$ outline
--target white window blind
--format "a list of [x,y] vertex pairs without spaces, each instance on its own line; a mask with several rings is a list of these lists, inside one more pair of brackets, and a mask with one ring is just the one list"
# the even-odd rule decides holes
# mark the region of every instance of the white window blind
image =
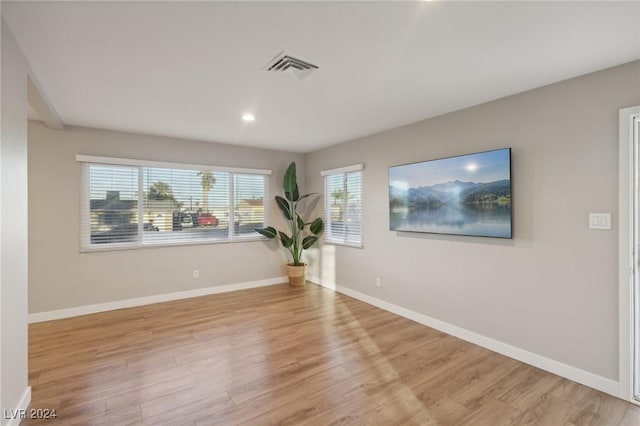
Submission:
[[325,242],[359,247],[363,246],[362,211],[362,198],[363,192],[362,165],[357,165],[321,172],[325,179],[325,215],[326,221]]
[[265,226],[265,201],[268,176],[261,170],[254,174],[250,169],[236,169],[242,172],[185,168],[180,164],[174,167],[162,162],[160,167],[153,167],[83,162],[83,193],[81,211],[81,249],[85,251],[120,248],[255,239],[262,238],[254,229]]
[[109,166],[96,164],[90,166],[86,172],[88,179],[88,195],[86,204],[82,215],[84,219],[81,228],[81,232],[86,242],[92,245],[110,244],[128,246],[135,244],[139,237],[138,210],[139,173],[137,168],[124,166]]
[[265,205],[264,201],[265,197],[265,187],[263,177],[258,175],[240,174],[234,174],[234,185],[233,190],[234,198],[234,217],[236,218],[237,228],[233,233],[238,237],[256,236],[255,229],[264,227],[265,217]]

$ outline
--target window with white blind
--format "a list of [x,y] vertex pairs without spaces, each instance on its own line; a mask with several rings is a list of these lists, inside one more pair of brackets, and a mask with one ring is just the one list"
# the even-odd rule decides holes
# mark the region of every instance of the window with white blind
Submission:
[[264,227],[269,170],[240,169],[153,162],[112,158],[76,156],[82,167],[81,248],[84,251],[178,244],[238,241],[262,238],[254,229]]
[[362,173],[363,165],[360,164],[321,172],[325,182],[325,242],[358,247],[363,247],[362,210],[363,184]]

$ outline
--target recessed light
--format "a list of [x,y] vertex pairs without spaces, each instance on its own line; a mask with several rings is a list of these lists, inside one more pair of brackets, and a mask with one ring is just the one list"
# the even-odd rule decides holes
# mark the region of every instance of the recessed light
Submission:
[[255,117],[253,114],[247,113],[242,116],[242,120],[246,122],[250,122],[255,121]]

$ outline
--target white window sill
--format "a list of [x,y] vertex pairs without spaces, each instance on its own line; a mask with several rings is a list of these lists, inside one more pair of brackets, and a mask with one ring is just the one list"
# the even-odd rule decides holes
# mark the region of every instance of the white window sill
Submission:
[[228,244],[248,242],[264,241],[269,240],[265,237],[261,236],[248,236],[246,237],[237,237],[233,239],[208,240],[204,241],[182,241],[155,243],[137,244],[119,244],[115,243],[111,244],[97,244],[93,246],[85,247],[80,247],[80,253],[107,252],[112,251],[135,250],[154,248],[162,248],[188,246],[218,244]]
[[341,246],[354,248],[363,249],[364,247],[363,243],[358,244],[341,242],[329,240],[325,240],[323,244],[330,245]]

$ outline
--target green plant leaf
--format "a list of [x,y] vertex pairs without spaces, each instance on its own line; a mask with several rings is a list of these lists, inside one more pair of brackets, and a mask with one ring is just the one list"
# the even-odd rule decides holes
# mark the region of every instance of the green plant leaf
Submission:
[[275,199],[279,208],[287,220],[291,220],[292,218],[292,213],[290,209],[290,205],[289,202],[282,197],[280,196],[276,196]]
[[277,232],[275,228],[271,227],[267,227],[265,228],[261,228],[255,229],[255,231],[268,238],[274,238],[277,236]]
[[293,239],[290,237],[285,233],[284,232],[278,231],[279,233],[280,239],[284,247],[287,248],[291,247],[293,243]]
[[285,195],[288,200],[293,201],[298,201],[299,199],[299,190],[297,186],[296,186],[293,193],[287,192],[285,192]]
[[318,235],[322,232],[324,228],[324,224],[322,218],[318,217],[312,222],[310,226],[310,230],[314,235]]
[[302,220],[300,216],[295,216],[297,217],[297,221],[298,229],[302,231],[305,225],[304,221]]
[[300,194],[299,193],[299,189],[296,183],[292,197],[292,201],[299,201]]
[[303,246],[303,249],[307,249],[309,248],[318,241],[318,237],[313,235],[312,236],[308,236],[304,238],[302,246]]
[[290,201],[295,201],[294,197],[295,193],[298,193],[297,185],[296,170],[296,165],[293,161],[288,167],[285,173],[283,183],[283,187],[285,194]]

